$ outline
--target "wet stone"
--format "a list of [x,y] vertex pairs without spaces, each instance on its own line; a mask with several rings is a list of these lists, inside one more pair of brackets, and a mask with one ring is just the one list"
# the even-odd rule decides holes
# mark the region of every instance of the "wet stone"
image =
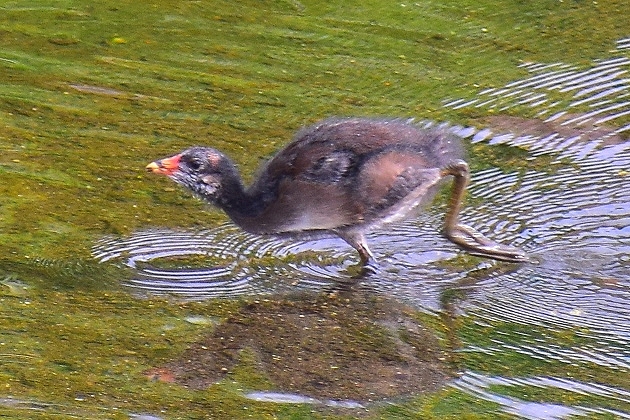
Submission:
[[288,297],[278,297],[248,302],[238,312],[216,327],[207,337],[192,345],[176,360],[170,362],[164,367],[173,373],[176,383],[196,389],[204,389],[230,375],[242,362],[244,352],[253,356],[256,375],[269,379],[264,387],[279,392],[290,392],[320,399],[370,401],[407,395],[416,395],[437,390],[453,377],[453,370],[446,361],[448,357],[434,333],[424,328],[414,316],[414,312],[401,304],[381,297],[352,292]]

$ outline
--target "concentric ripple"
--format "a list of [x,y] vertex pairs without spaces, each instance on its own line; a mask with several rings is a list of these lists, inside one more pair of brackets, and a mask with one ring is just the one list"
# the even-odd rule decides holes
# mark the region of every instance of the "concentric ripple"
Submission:
[[[117,260],[136,270],[136,275],[126,283],[137,292],[176,295],[184,299],[205,299],[213,297],[228,297],[246,294],[268,294],[299,289],[317,290],[338,285],[339,281],[352,281],[349,267],[357,263],[356,251],[338,238],[326,238],[304,241],[249,235],[230,224],[203,231],[154,229],[137,233],[127,238],[107,237],[100,240],[93,248],[93,255],[102,262]],[[378,250],[383,279],[365,285],[378,290],[400,291],[401,283],[410,288],[425,279],[428,287],[434,286],[433,304],[424,303],[435,308],[440,283],[451,283],[463,274],[450,270],[438,270],[433,263],[458,255],[456,247],[441,237],[431,225],[440,226],[441,218],[434,215],[425,215],[421,219],[394,226],[389,233],[378,232],[370,236],[369,241],[376,253]],[[403,273],[416,272],[412,277]]]
[[[283,288],[282,282],[273,282],[265,281],[274,273],[279,274],[292,272],[291,264],[282,264],[284,258],[299,253],[302,245],[298,242],[281,242],[246,234],[231,224],[212,229],[200,231],[190,230],[175,231],[160,229],[139,232],[131,237],[123,239],[112,237],[104,238],[95,245],[93,253],[102,262],[122,258],[127,266],[136,268],[138,275],[129,281],[128,285],[137,290],[157,294],[167,294],[176,295],[188,299],[202,299],[250,294],[280,292]],[[283,266],[281,273],[274,269],[275,266]],[[325,278],[325,272],[320,277]]]

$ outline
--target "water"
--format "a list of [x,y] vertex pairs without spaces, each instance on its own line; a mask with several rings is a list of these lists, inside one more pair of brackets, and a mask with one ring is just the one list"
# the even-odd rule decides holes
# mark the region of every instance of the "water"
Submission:
[[[0,418],[315,418],[342,415],[370,418],[520,417],[531,418],[627,418],[630,411],[627,331],[627,224],[628,63],[629,44],[625,2],[511,2],[508,8],[485,7],[483,3],[301,2],[186,2],[166,0],[148,6],[142,2],[17,0],[2,3],[0,42],[0,280]],[[381,264],[380,273],[356,283],[356,253],[339,239],[298,242],[250,236],[239,231],[165,180],[145,175],[146,162],[195,143],[206,143],[233,155],[247,177],[300,126],[333,115],[385,115],[474,122],[475,128],[459,128],[470,143],[474,179],[463,219],[494,239],[520,246],[532,254],[531,264],[513,265],[468,256],[438,234],[444,211],[441,201],[418,218],[374,232],[369,241]],[[188,387],[174,369],[206,382]]]
[[529,386],[543,389],[555,388],[581,394],[595,395],[622,401],[627,401],[630,395],[627,391],[612,388],[596,384],[587,384],[569,380],[543,377],[535,378],[513,379],[498,377],[493,377],[472,373],[468,373],[457,382],[455,386],[480,397],[497,403],[504,407],[505,411],[521,418],[544,420],[550,420],[570,418],[570,416],[588,417],[595,414],[607,414],[612,415],[616,418],[628,418],[628,414],[617,410],[577,406],[529,401],[503,396],[488,390],[492,385],[511,386]]
[[[474,173],[462,220],[495,240],[520,247],[530,255],[532,261],[518,266],[481,259],[465,265],[457,264],[463,253],[438,234],[444,208],[437,205],[418,217],[373,233],[368,239],[380,265],[379,273],[361,281],[360,286],[402,301],[422,311],[472,319],[475,325],[495,332],[489,342],[465,339],[459,352],[499,358],[507,353],[552,364],[549,374],[488,375],[470,368],[452,386],[501,405],[505,411],[525,418],[554,419],[601,414],[630,419],[629,413],[612,407],[619,402],[630,411],[630,394],[622,379],[615,385],[604,385],[605,378],[597,369],[626,378],[630,371],[630,187],[630,78],[630,59],[623,55],[629,48],[628,38],[617,42],[618,56],[596,61],[586,69],[559,63],[548,64],[530,63],[521,65],[531,76],[500,88],[484,90],[473,98],[446,100],[444,106],[455,109],[478,108],[499,114],[513,108],[528,108],[533,118],[493,117],[484,129],[458,128],[472,143],[524,150],[522,164],[517,171],[491,167]],[[126,237],[109,236],[94,245],[93,256],[104,263],[118,262],[135,269],[135,274],[126,284],[132,293],[174,296],[183,300],[283,293],[294,290],[326,290],[340,281],[351,281],[348,267],[357,261],[353,250],[337,238],[304,242],[256,237],[228,225],[206,230],[149,229]],[[546,390],[556,397],[541,402],[494,391],[495,387]],[[582,395],[595,396],[595,403],[570,403]],[[579,380],[559,374],[564,365],[569,372],[580,371]],[[450,289],[464,292],[454,300],[444,299]],[[507,324],[515,326],[517,337],[500,330]],[[556,340],[565,333],[571,335],[571,345]]]

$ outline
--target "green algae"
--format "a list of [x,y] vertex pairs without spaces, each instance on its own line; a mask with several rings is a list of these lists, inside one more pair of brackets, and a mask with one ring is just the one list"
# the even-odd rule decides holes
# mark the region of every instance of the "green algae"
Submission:
[[394,419],[406,419],[415,418],[431,420],[436,419],[461,419],[470,420],[509,419],[513,417],[504,413],[498,404],[480,399],[454,390],[445,390],[434,395],[416,399],[408,402],[404,405],[392,405],[384,409],[382,414],[383,418]]
[[[244,400],[238,387],[268,388],[269,379],[255,370],[251,353],[243,352],[230,380],[205,390],[191,390],[144,378],[145,370],[174,358],[208,332],[208,327],[184,321],[191,314],[226,319],[243,305],[239,300],[181,304],[162,300],[138,300],[116,289],[127,273],[121,268],[90,262],[91,243],[104,234],[124,235],[145,226],[214,226],[226,219],[161,179],[144,176],[145,163],[193,144],[212,144],[233,156],[249,180],[260,163],[285,143],[299,126],[330,115],[380,115],[409,116],[475,124],[486,116],[480,113],[442,109],[442,99],[469,95],[485,87],[496,87],[525,74],[515,66],[525,61],[587,63],[610,49],[614,40],[627,34],[627,7],[624,1],[597,2],[540,0],[528,2],[458,1],[413,3],[280,1],[208,2],[163,1],[158,4],[125,1],[90,3],[68,0],[61,2],[33,0],[5,2],[0,7],[0,124],[0,272],[5,280],[0,287],[2,368],[0,372],[0,390],[41,404],[46,413],[7,405],[0,409],[5,416],[39,418],[70,413],[83,418],[128,418],[127,413],[149,412],[169,418],[323,418],[309,406],[281,406]],[[503,418],[496,405],[450,389],[437,395],[373,410],[363,416],[401,418]],[[613,370],[567,366],[510,353],[493,362],[479,356],[463,355],[456,359],[468,368],[511,376],[553,372],[627,387],[627,383]],[[483,329],[460,320],[447,327],[439,318],[417,315],[420,320],[449,338],[486,345],[485,337],[500,333],[519,344],[518,326],[504,325]],[[522,150],[475,145],[471,152],[473,169],[500,163],[505,170],[523,169]],[[582,344],[584,339],[569,329],[547,339],[567,347]],[[391,350],[378,327],[357,330],[357,338],[379,338],[384,350]],[[327,419],[351,416],[327,411]],[[523,109],[509,112],[528,117]]]

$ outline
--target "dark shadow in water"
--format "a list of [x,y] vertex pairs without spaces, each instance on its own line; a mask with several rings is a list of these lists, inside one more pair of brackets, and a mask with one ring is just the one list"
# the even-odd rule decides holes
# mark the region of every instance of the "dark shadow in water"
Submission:
[[157,369],[146,372],[153,379],[161,379],[166,375],[173,377],[177,383],[196,389],[205,389],[246,366],[272,382],[274,390],[295,395],[301,394],[323,401],[365,402],[435,391],[454,377],[454,371],[449,365],[448,355],[439,344],[433,332],[424,327],[407,306],[364,290],[350,290],[346,287],[344,291],[285,295],[250,301],[215,327],[205,338],[193,344],[178,358]]

